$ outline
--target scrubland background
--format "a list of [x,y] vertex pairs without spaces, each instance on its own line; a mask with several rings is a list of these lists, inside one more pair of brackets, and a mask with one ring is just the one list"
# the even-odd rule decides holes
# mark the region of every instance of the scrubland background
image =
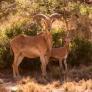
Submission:
[[[12,74],[12,70],[11,65],[13,61],[13,54],[11,50],[10,51],[10,47],[9,43],[11,39],[17,35],[22,34],[32,35],[36,35],[43,30],[39,22],[38,24],[32,21],[32,15],[39,13],[42,13],[49,16],[50,15],[54,13],[60,13],[62,16],[63,17],[59,20],[57,20],[53,23],[51,31],[53,36],[53,47],[59,47],[63,46],[63,39],[68,29],[69,33],[69,34],[72,39],[71,45],[70,48],[71,49],[67,60],[69,69],[70,69],[69,77],[75,81],[79,81],[83,79],[86,79],[84,80],[78,84],[73,82],[69,84],[63,84],[64,87],[68,85],[70,88],[70,85],[76,86],[81,85],[84,83],[83,85],[90,85],[90,89],[92,88],[92,84],[91,82],[92,76],[91,72],[92,74],[92,0],[0,0],[0,65],[1,77],[3,73],[3,79],[6,72],[9,77],[10,75],[8,74]],[[30,72],[37,71],[38,71],[40,77],[40,73],[39,73],[40,69],[40,65],[39,58],[31,60],[34,61],[36,62],[29,62],[30,60],[31,59],[25,58],[23,63],[21,64],[22,72],[26,71],[27,72],[25,68],[28,68]],[[53,63],[48,65],[49,66],[53,65],[52,66],[53,69],[50,69],[49,67],[48,71],[52,77],[50,77],[58,80],[60,76],[60,73],[58,63],[51,62]],[[81,91],[69,91],[67,87],[67,91],[63,91],[66,92],[83,92]],[[28,83],[34,86],[33,88],[35,89],[35,86],[33,85],[40,85],[35,83],[32,84],[28,82]],[[31,92],[26,90],[26,85],[25,83],[24,89],[27,91],[24,91],[25,92]],[[23,91],[19,91],[17,91],[19,92],[24,92]],[[32,74],[31,72],[30,77]],[[86,83],[90,82],[89,83],[89,84]],[[62,85],[58,86],[61,87],[61,86]],[[75,87],[74,90],[76,90]],[[33,92],[35,92],[35,91],[31,91]]]

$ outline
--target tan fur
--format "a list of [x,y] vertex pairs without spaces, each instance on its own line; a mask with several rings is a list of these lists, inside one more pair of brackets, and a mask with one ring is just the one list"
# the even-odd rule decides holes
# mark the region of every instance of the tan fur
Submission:
[[66,60],[69,52],[69,47],[70,39],[68,38],[69,39],[65,39],[65,42],[63,47],[57,48],[52,48],[51,57],[54,58],[58,59],[59,61],[60,69],[62,69],[63,65],[62,66],[62,61],[64,58],[64,63],[66,71],[67,71],[67,64]]
[[45,32],[43,32],[36,36],[32,36],[22,35],[22,34],[17,36],[11,40],[10,45],[13,51],[14,55],[14,61],[12,66],[13,68],[13,76],[15,77],[19,76],[19,72],[18,68],[24,57],[33,58],[40,57],[41,64],[41,68],[42,74],[44,77],[46,74],[46,66],[48,63],[48,59],[51,53],[52,47],[52,36],[50,31],[51,27],[51,22],[50,18],[42,14],[38,14],[36,15],[35,15],[33,19],[36,20],[36,18],[43,18],[45,20],[45,24],[46,28]]
[[22,61],[23,58],[26,57],[31,58],[35,58],[40,56],[41,63],[42,65],[41,67],[43,76],[45,76],[46,72],[46,65],[45,60],[46,56],[49,52],[49,48],[50,50],[52,46],[50,43],[52,42],[48,42],[44,35],[46,35],[47,38],[52,39],[50,36],[50,34],[45,33],[42,35],[43,34],[35,36],[20,35],[16,36],[15,38],[11,40],[10,44],[14,54],[13,70],[13,75],[15,78],[18,74],[19,77],[18,65],[19,66]]

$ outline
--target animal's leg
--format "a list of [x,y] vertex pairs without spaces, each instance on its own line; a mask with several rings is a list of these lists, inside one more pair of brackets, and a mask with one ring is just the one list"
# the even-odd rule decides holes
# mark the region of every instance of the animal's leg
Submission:
[[47,56],[45,56],[45,60],[46,64],[47,65],[49,61],[49,57]]
[[64,71],[63,64],[62,63],[62,59],[59,59],[59,61],[60,71]]
[[64,80],[68,81],[66,80],[68,80],[68,75],[67,66],[67,62],[65,57],[64,61],[65,69],[65,75]]
[[60,72],[60,78],[62,82],[65,78],[64,69],[63,63],[61,57],[59,60]]
[[41,65],[41,69],[43,78],[44,77],[46,76],[46,63],[45,58],[46,57],[42,56],[40,57]]
[[18,59],[18,55],[20,54],[16,54],[15,56],[14,54],[14,60],[12,65],[13,71],[13,77],[16,78],[17,77],[16,68],[16,63]]
[[64,60],[65,70],[67,73],[67,63],[66,58]]
[[18,77],[20,77],[19,70],[18,68],[24,57],[23,56],[19,56],[18,59],[18,61],[16,63],[16,72]]
[[[46,64],[46,69],[47,67],[47,66],[49,62],[49,57],[47,56],[45,56]],[[46,80],[48,80],[49,82],[49,80],[48,76],[45,76]]]

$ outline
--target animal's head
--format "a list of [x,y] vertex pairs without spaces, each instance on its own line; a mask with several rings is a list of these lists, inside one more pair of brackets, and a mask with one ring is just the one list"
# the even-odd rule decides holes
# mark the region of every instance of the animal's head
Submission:
[[33,20],[37,20],[36,21],[39,19],[44,20],[45,30],[45,31],[49,31],[50,33],[52,25],[52,24],[55,19],[59,19],[61,16],[61,14],[55,13],[49,16],[47,16],[43,14],[37,14],[33,16]]
[[71,42],[71,38],[67,36],[67,37],[64,38],[64,44],[68,46],[69,46]]
[[49,49],[51,50],[52,46],[52,37],[51,30],[52,24],[54,20],[60,18],[61,16],[61,14],[55,13],[50,16],[47,16],[43,14],[37,14],[33,16],[33,20],[41,19],[44,20],[45,29],[43,33],[42,31],[42,33],[44,36],[48,44]]

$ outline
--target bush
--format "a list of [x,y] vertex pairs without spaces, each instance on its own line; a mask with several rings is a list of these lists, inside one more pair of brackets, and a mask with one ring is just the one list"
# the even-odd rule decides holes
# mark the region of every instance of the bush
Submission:
[[72,65],[86,64],[88,64],[92,62],[92,45],[87,39],[83,38],[76,37],[72,43],[71,51],[69,57],[68,58],[68,62]]
[[40,27],[35,23],[30,23],[27,21],[23,21],[22,23],[20,22],[13,25],[12,25],[10,29],[9,28],[5,30],[5,33],[8,38],[13,38],[13,37],[18,35],[21,34],[34,35],[36,35],[38,31],[41,31]]
[[8,38],[4,36],[5,37],[1,36],[3,37],[0,37],[0,68],[2,68],[8,66],[10,63],[10,55],[9,42]]
[[64,38],[66,34],[64,30],[62,29],[53,29],[52,32],[53,32],[52,37],[53,35],[53,47],[61,47],[63,44],[63,38]]

